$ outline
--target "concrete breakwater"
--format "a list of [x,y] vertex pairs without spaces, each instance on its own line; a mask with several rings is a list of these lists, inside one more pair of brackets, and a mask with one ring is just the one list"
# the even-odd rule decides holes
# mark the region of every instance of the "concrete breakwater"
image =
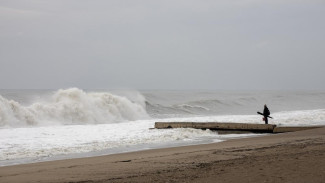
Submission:
[[277,127],[277,125],[271,124],[261,124],[239,123],[234,123],[212,122],[156,122],[155,124],[155,128],[158,129],[179,128],[190,128],[201,129],[205,130],[206,129],[215,130],[219,132],[220,133],[281,133],[299,131],[323,127],[325,126],[299,126],[291,127],[293,126],[288,127],[282,126]]

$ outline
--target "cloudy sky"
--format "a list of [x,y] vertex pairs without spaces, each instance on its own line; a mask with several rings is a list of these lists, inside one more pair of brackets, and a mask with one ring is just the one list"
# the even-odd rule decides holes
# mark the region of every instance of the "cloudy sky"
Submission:
[[5,89],[55,89],[73,87],[88,89],[112,89],[121,88],[144,89],[195,89],[230,90],[325,90],[325,1],[301,0],[274,0],[270,1],[252,0],[85,0],[0,0],[0,88]]

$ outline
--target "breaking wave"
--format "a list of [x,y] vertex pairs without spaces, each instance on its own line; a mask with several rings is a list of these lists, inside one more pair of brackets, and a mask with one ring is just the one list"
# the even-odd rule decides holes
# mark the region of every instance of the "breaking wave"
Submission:
[[142,119],[146,119],[149,117],[145,109],[144,101],[137,101],[135,102],[123,97],[104,92],[85,92],[77,88],[69,88],[71,89],[59,90],[56,92],[47,100],[34,103],[29,106],[24,106],[13,100],[8,100],[0,95],[0,126],[18,126],[41,125],[66,124],[89,124],[110,123]]

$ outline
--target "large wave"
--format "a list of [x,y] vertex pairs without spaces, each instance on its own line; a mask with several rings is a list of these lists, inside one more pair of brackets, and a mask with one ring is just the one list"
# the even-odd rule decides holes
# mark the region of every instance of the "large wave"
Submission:
[[145,109],[144,101],[132,101],[124,97],[105,92],[86,92],[77,88],[69,88],[71,89],[59,90],[56,92],[47,100],[34,103],[29,106],[24,106],[13,100],[8,100],[0,95],[0,126],[17,126],[40,125],[63,124],[86,124],[109,123],[142,119],[148,118],[148,115]]

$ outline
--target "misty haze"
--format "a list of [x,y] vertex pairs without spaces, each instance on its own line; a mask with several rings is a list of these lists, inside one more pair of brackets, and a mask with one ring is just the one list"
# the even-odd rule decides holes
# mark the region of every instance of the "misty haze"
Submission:
[[99,0],[0,0],[0,182],[15,183],[54,182],[59,183],[102,182],[212,182],[234,183],[277,182],[285,183],[298,182],[324,183],[325,178],[325,22],[325,1],[319,0],[271,0]]

